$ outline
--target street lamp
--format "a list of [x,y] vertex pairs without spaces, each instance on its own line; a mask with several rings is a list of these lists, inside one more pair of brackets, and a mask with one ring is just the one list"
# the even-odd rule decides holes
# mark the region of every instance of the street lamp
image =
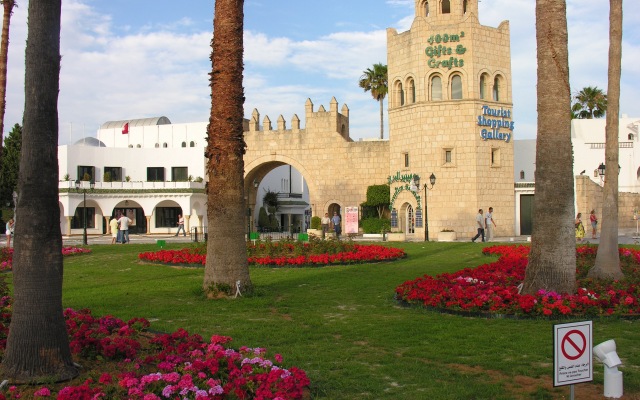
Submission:
[[429,241],[428,215],[427,198],[427,190],[432,190],[436,182],[436,178],[434,174],[432,173],[429,178],[430,184],[430,188],[426,182],[423,187],[424,189],[424,195],[425,227],[425,241]]
[[604,180],[605,172],[606,168],[604,163],[601,163],[597,169],[599,174],[600,178]]
[[[247,198],[247,234],[249,235],[252,231],[251,227],[252,225],[252,211],[250,205],[250,195],[248,195]],[[256,191],[259,186],[260,182],[255,179],[253,181],[253,186]]]
[[[83,245],[88,245],[87,234],[87,218],[86,195],[86,187],[82,186],[81,181],[76,179],[75,184],[76,191],[80,191],[82,187],[83,197]],[[95,187],[95,182],[90,180],[90,188],[92,191]]]

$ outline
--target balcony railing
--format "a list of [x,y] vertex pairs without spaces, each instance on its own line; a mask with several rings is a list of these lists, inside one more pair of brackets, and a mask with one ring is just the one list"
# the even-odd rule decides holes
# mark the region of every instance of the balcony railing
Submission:
[[[204,189],[205,182],[190,182],[186,181],[174,182],[163,182],[159,181],[155,182],[137,181],[130,181],[128,182],[95,182],[95,189],[144,189],[148,190],[157,189]],[[71,181],[59,181],[59,189],[68,189],[75,190],[75,181],[69,180]],[[90,181],[81,181],[81,188],[90,188]]]

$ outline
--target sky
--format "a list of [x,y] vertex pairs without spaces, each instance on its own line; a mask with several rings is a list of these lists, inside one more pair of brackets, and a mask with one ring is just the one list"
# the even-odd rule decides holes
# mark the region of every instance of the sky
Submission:
[[[210,108],[209,74],[214,1],[126,0],[64,0],[62,5],[61,66],[59,105],[59,144],[69,144],[87,136],[95,136],[100,125],[107,121],[166,116],[175,124],[208,121]],[[267,115],[273,123],[282,115],[290,128],[293,115],[299,116],[304,129],[304,104],[309,97],[317,110],[321,104],[328,110],[330,99],[335,96],[340,108],[346,103],[350,111],[350,135],[354,140],[379,137],[379,104],[357,85],[363,71],[380,62],[386,64],[386,28],[408,31],[414,17],[414,0],[335,0],[313,1],[289,0],[245,0],[245,118],[257,108],[261,120]],[[480,24],[496,27],[504,20],[510,21],[515,139],[533,139],[536,135],[536,98],[535,0],[481,0],[479,7]],[[587,86],[596,86],[606,91],[608,51],[608,2],[603,0],[567,0],[569,35],[570,79],[572,94]],[[640,0],[627,0],[624,4],[623,50],[620,113],[640,118],[640,27],[634,20],[640,13]],[[15,123],[21,123],[24,104],[24,51],[27,29],[28,0],[17,0],[18,6],[11,18],[5,137]],[[388,135],[387,117],[385,112],[385,139]]]

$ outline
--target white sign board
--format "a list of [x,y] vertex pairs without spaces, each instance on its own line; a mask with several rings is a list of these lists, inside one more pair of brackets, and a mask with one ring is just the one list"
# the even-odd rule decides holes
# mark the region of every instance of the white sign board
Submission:
[[345,234],[358,234],[358,211],[359,211],[358,207],[346,207],[345,220]]
[[592,381],[593,377],[592,332],[592,321],[584,321],[571,323],[554,325],[554,386],[560,386]]

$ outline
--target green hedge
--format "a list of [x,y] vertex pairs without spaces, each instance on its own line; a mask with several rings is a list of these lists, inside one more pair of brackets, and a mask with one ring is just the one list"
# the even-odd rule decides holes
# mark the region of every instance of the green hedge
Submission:
[[386,233],[390,231],[390,219],[367,218],[360,221],[362,229],[364,233],[370,233],[374,234],[378,233],[382,233],[383,227]]

